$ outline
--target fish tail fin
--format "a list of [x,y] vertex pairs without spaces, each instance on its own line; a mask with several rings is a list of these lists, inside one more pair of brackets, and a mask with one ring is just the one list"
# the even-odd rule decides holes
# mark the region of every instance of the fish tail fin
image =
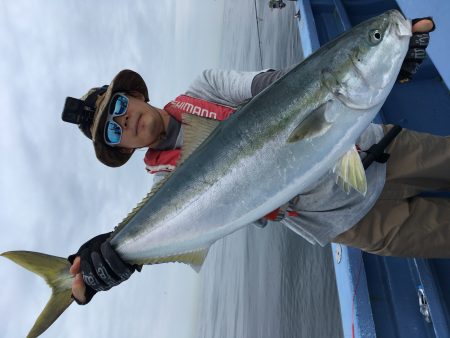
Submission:
[[52,293],[50,299],[34,324],[27,337],[29,338],[36,337],[43,333],[69,306],[73,302],[71,286],[72,284],[72,277],[69,271],[71,265],[67,259],[35,252],[25,251],[11,251],[0,254],[28,270],[42,277],[52,289]]

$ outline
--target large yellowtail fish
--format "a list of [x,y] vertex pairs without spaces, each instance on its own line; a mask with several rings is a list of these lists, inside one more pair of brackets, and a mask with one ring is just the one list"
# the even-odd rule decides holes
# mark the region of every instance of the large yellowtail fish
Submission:
[[[210,246],[217,240],[260,218],[288,201],[333,169],[339,177],[338,181],[347,190],[353,188],[365,195],[366,188],[365,174],[358,155],[354,148],[355,141],[371,122],[381,107],[393,86],[408,48],[412,25],[397,11],[393,10],[364,22],[325,45],[282,78],[258,95],[226,121],[218,122],[193,116],[186,116],[185,145],[178,169],[154,188],[134,210],[120,223],[111,236],[111,243],[125,261],[135,264],[152,264],[178,261],[200,268]],[[43,277],[53,290],[51,298],[29,333],[29,337],[36,337],[45,331],[72,302],[70,266],[66,259],[32,252],[14,251],[3,253],[6,257]]]

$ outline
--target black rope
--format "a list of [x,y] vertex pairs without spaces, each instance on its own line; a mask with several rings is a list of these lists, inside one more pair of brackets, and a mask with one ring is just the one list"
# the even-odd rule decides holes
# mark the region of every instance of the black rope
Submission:
[[386,148],[401,131],[402,129],[400,126],[394,125],[394,127],[377,143],[373,145],[366,151],[367,155],[362,162],[365,170],[374,162],[384,163],[389,159],[389,154],[385,153],[384,151]]
[[257,8],[256,0],[254,0],[255,13],[256,19],[257,30],[259,46],[260,62],[261,65],[260,66],[261,70],[263,68],[263,64],[262,53],[261,42],[259,26],[259,22]]

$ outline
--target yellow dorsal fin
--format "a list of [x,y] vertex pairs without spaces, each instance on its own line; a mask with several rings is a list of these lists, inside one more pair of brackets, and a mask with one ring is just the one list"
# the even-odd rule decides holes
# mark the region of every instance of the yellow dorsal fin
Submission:
[[182,164],[212,132],[216,128],[220,121],[208,118],[198,116],[190,114],[183,114],[182,118],[184,125],[183,145],[180,158],[177,164],[177,166]]
[[333,171],[336,175],[336,183],[342,187],[344,191],[348,194],[350,192],[350,188],[352,187],[364,196],[367,192],[367,185],[365,173],[360,157],[354,145],[338,162],[333,169]]

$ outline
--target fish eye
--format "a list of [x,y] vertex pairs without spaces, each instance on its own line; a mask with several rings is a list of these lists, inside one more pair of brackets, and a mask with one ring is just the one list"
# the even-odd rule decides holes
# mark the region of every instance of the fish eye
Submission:
[[369,34],[369,39],[372,44],[377,44],[381,41],[383,36],[382,35],[381,31],[377,29],[373,29]]

